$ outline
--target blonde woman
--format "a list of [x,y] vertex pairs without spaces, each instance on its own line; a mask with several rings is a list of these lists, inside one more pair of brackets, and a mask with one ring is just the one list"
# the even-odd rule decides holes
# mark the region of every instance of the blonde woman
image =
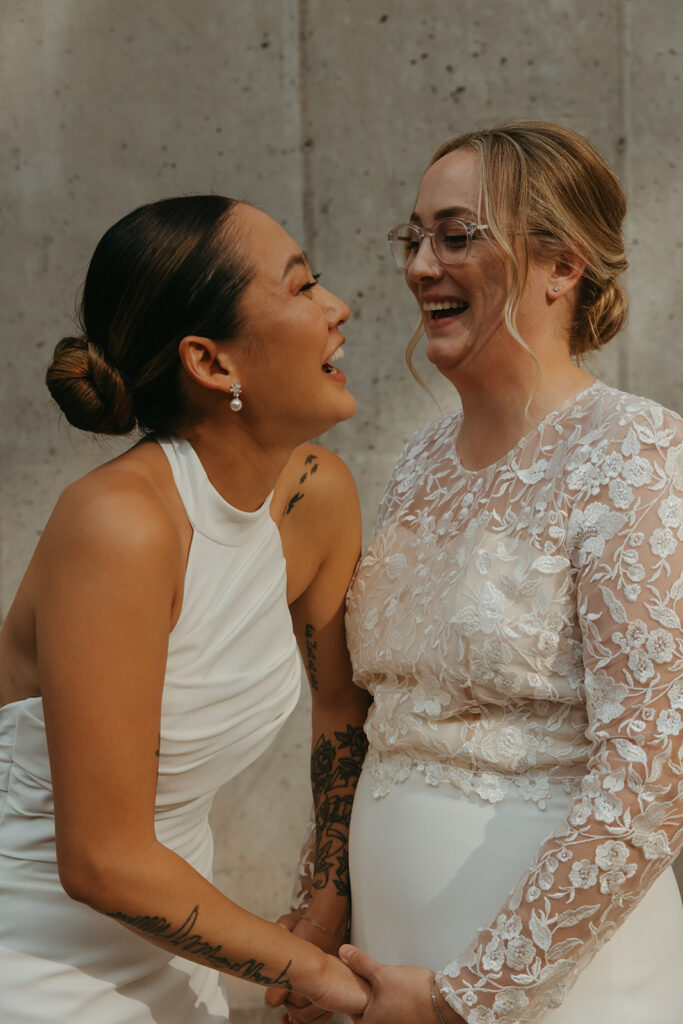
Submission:
[[679,1024],[683,913],[671,866],[681,843],[680,759],[683,656],[683,423],[677,414],[593,380],[579,358],[609,341],[623,325],[627,304],[618,280],[627,266],[620,232],[626,204],[619,182],[590,143],[567,128],[545,123],[519,123],[457,137],[439,147],[421,183],[410,221],[389,232],[392,251],[418,303],[430,361],[458,389],[463,411],[430,424],[409,441],[384,495],[375,537],[364,555],[350,592],[346,624],[356,683],[375,697],[366,727],[370,747],[354,803],[350,844],[354,946],[342,947],[341,957],[373,986],[363,1024],[609,1024]]

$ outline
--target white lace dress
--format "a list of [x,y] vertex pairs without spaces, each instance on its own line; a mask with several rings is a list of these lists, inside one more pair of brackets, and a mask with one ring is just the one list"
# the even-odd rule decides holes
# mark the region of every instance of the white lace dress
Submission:
[[679,978],[683,963],[683,912],[670,866],[683,839],[681,742],[683,691],[683,420],[656,404],[596,383],[552,413],[499,462],[481,471],[466,471],[455,455],[460,413],[430,424],[413,438],[401,456],[381,504],[378,531],[363,558],[349,594],[347,628],[356,681],[375,697],[367,725],[370,748],[354,805],[350,850],[354,942],[381,960],[432,967],[447,1001],[471,1024],[535,1023],[680,1024],[683,1014]]

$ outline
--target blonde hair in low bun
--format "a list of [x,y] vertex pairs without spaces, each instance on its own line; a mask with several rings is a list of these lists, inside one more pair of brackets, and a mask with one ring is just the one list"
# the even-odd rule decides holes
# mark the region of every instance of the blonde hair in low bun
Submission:
[[129,433],[137,426],[130,396],[120,373],[84,336],[66,336],[57,344],[52,361],[46,373],[46,384],[52,396],[73,426],[86,431],[116,435]]
[[571,336],[571,350],[573,354],[580,355],[601,347],[614,337],[625,325],[628,314],[628,297],[615,280],[609,280],[601,287],[584,280],[581,285],[574,313]]

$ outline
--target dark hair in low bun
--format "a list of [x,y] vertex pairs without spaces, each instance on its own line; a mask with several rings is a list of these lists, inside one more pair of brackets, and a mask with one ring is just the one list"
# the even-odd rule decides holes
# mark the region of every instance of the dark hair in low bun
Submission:
[[178,345],[184,336],[193,334],[222,341],[234,338],[243,326],[238,302],[254,275],[230,219],[238,201],[218,195],[197,195],[162,200],[136,209],[110,228],[97,245],[87,274],[80,308],[81,335],[60,340],[46,375],[46,385],[71,424],[86,431],[109,434],[127,434],[137,426],[144,431],[171,432],[184,411]]
[[114,434],[127,434],[136,427],[136,419],[129,394],[119,372],[104,359],[103,355],[91,345],[85,337],[64,337],[56,346],[52,362],[46,374],[46,382],[52,396],[63,411],[71,424],[81,429],[97,433]]

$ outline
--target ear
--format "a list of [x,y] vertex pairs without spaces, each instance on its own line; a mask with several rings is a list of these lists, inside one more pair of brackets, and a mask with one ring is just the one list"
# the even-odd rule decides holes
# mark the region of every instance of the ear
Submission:
[[236,377],[230,356],[218,343],[208,338],[197,336],[186,336],[179,342],[178,353],[181,364],[190,379],[202,387],[228,392],[235,381]]
[[586,265],[576,254],[567,252],[550,265],[547,284],[547,300],[552,302],[568,294],[574,288],[582,278]]

